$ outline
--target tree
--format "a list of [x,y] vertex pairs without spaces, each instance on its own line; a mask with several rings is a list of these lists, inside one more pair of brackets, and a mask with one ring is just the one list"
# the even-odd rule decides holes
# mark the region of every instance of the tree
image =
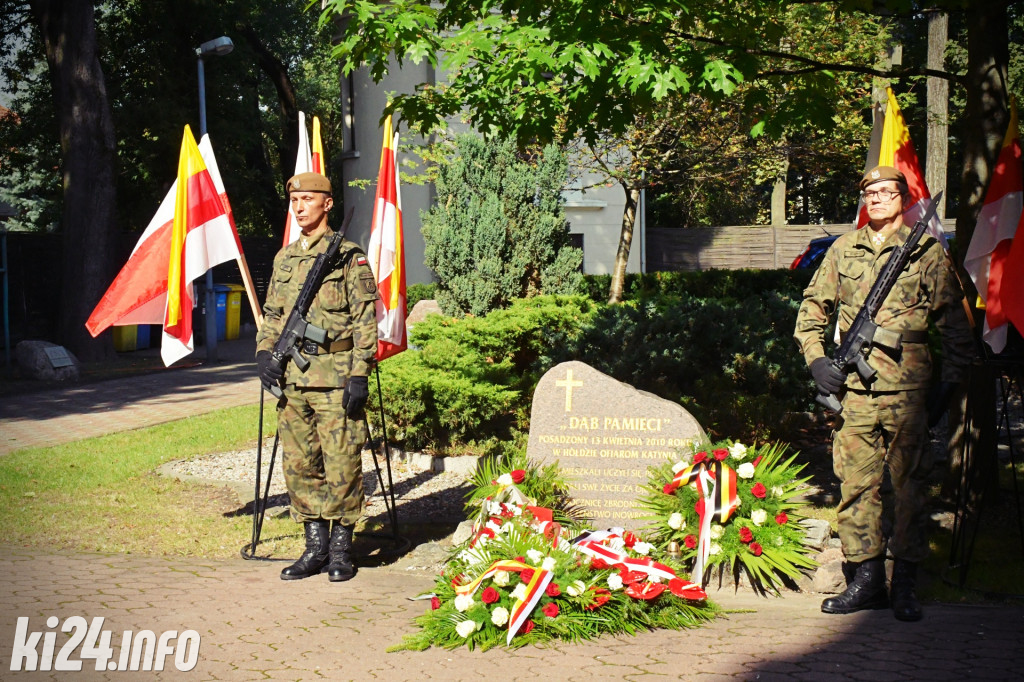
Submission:
[[[876,53],[884,46],[867,43],[857,55],[806,54],[789,40],[785,12],[815,5],[837,13],[836,21],[872,13],[904,21],[916,20],[919,7],[913,0],[749,0],[724,4],[713,0],[618,0],[597,4],[581,0],[557,0],[549,2],[474,0],[427,4],[409,0],[378,3],[367,0],[326,0],[322,22],[340,21],[340,36],[336,52],[347,72],[366,63],[374,79],[382,80],[392,62],[428,60],[446,76],[444,82],[421,84],[413,94],[393,98],[387,113],[400,111],[404,120],[421,132],[443,125],[447,118],[463,114],[477,130],[513,135],[522,142],[541,140],[567,141],[578,135],[591,145],[602,137],[618,139],[646,120],[654,120],[668,97],[695,92],[715,103],[732,94],[740,82],[779,82],[784,92],[755,129],[777,134],[810,125],[827,131],[831,126],[836,72],[890,78],[934,75],[962,84],[967,92],[967,116],[974,125],[967,134],[959,232],[968,237],[1006,121],[1007,7],[1011,0],[939,0],[929,4],[951,11],[963,11],[968,21],[968,68],[964,75],[911,66],[877,67]],[[619,299],[630,245],[635,188],[626,188],[627,198],[610,299]]]
[[514,300],[544,294],[575,294],[580,284],[581,251],[569,245],[568,227],[562,207],[561,191],[568,173],[566,157],[553,144],[528,157],[518,154],[514,140],[483,139],[468,134],[455,137],[449,160],[437,167],[436,186],[438,201],[423,217],[423,231],[426,244],[426,263],[438,275],[437,300],[447,315],[480,314],[510,305]]

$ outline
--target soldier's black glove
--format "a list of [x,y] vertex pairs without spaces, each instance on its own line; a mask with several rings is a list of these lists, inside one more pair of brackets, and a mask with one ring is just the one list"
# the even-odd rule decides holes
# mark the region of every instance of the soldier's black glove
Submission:
[[929,428],[936,426],[948,408],[949,403],[958,386],[956,382],[941,381],[937,384],[932,386],[927,397],[926,403],[928,416],[928,424]]
[[279,385],[284,376],[284,372],[283,368],[274,358],[272,353],[266,350],[257,352],[256,356],[261,382],[267,386]]
[[342,405],[346,412],[348,418],[357,418],[362,412],[368,399],[368,379],[364,376],[352,376],[348,378],[344,390],[342,400]]
[[810,365],[810,369],[811,373],[820,393],[828,395],[834,395],[839,393],[845,383],[846,373],[841,370],[836,368],[829,358],[825,357],[814,359]]

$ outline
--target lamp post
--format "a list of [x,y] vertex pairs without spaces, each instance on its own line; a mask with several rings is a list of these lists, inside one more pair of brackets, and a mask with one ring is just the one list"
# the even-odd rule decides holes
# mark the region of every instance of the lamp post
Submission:
[[[199,121],[200,141],[207,133],[205,86],[204,58],[210,56],[223,56],[233,51],[233,43],[230,38],[224,36],[202,43],[195,51],[197,57],[199,101]],[[217,339],[216,306],[213,278],[213,267],[206,270],[205,283],[205,333],[207,356],[207,362],[212,363],[217,362]]]

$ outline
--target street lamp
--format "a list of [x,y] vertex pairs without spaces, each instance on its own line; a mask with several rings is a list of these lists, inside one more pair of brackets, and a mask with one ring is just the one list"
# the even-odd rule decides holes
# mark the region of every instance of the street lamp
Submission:
[[[207,132],[205,88],[204,58],[210,56],[221,56],[229,54],[233,49],[233,42],[226,36],[222,36],[203,43],[195,50],[198,63],[199,121],[200,141]],[[205,307],[206,311],[205,332],[207,355],[207,362],[212,363],[217,362],[217,338],[215,294],[213,280],[213,267],[206,270],[205,287]]]

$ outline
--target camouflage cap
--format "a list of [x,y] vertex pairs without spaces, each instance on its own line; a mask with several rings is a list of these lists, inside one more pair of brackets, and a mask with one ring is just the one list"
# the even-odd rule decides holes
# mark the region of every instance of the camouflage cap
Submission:
[[865,190],[869,186],[876,183],[886,181],[896,181],[902,186],[902,190],[906,191],[907,183],[904,174],[892,166],[879,165],[866,172],[859,184],[861,191]]
[[332,187],[328,178],[318,173],[312,172],[305,172],[293,176],[286,182],[286,192],[296,191],[332,193]]

